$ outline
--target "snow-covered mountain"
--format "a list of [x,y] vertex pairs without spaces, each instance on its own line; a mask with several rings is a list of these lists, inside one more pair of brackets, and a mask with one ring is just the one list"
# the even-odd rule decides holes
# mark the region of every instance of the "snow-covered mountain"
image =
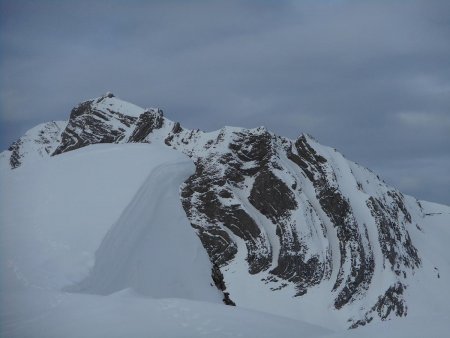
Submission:
[[[73,109],[67,122],[50,122],[33,128],[0,155],[1,170],[14,176],[13,172],[37,167],[81,148],[101,143],[148,143],[159,148],[158,152],[184,154],[196,164],[190,168],[185,159],[152,170],[155,164],[131,162],[124,154],[122,181],[131,181],[131,167],[142,166],[153,173],[139,184],[140,188],[133,197],[116,209],[120,214],[96,237],[105,239],[96,242],[95,264],[75,278],[57,286],[88,293],[109,294],[128,288],[147,296],[159,295],[204,300],[224,299],[226,303],[308,322],[333,329],[354,328],[378,321],[433,312],[450,313],[450,294],[445,291],[450,281],[450,254],[445,245],[450,239],[450,207],[416,200],[385,184],[376,174],[345,158],[334,149],[321,145],[309,135],[302,135],[295,140],[275,135],[263,127],[252,129],[225,127],[213,133],[187,129],[165,117],[160,109],[143,109],[119,99],[110,94],[84,102]],[[191,228],[147,228],[148,224],[172,224],[190,224],[197,234],[210,259],[200,258],[180,264],[188,255],[191,259],[196,246],[186,246]],[[166,208],[177,200],[185,211],[180,214]],[[180,197],[164,193],[181,184]],[[202,282],[188,282],[190,273],[201,277]],[[181,255],[174,253],[181,247],[192,250]],[[183,288],[168,283],[183,279]],[[156,196],[167,196],[165,208]],[[222,291],[208,289],[212,281]]]

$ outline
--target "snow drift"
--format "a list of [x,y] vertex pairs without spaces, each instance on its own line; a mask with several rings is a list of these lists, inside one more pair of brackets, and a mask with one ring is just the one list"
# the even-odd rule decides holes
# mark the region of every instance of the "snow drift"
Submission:
[[211,264],[199,239],[192,230],[181,205],[178,187],[194,172],[195,167],[190,159],[181,154],[170,151],[171,159],[163,158],[155,158],[154,152],[148,152],[155,159],[154,164],[159,163],[152,168],[150,173],[120,217],[106,235],[96,254],[95,264],[89,276],[74,289],[84,292],[108,294],[127,288],[131,288],[142,295],[158,298],[174,297],[221,302],[221,296],[216,288],[211,286]]

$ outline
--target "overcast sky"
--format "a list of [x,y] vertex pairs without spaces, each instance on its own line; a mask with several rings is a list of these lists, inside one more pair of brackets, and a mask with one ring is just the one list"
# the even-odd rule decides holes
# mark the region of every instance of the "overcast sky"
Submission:
[[370,168],[395,187],[418,198],[450,204],[450,1],[171,1],[0,1],[0,122],[1,150],[5,149],[28,129],[41,122],[67,119],[71,109],[77,103],[112,91],[118,97],[145,107],[162,107],[168,118],[179,121],[186,127],[214,130],[226,125],[253,127],[263,125],[281,135],[293,138],[306,131],[322,143],[336,148],[348,158]]

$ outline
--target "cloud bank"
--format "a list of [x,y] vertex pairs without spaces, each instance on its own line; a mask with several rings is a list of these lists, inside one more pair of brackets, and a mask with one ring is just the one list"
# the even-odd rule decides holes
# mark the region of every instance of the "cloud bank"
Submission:
[[263,125],[278,134],[294,138],[304,131],[310,133],[322,143],[335,147],[349,158],[379,173],[384,179],[404,192],[420,198],[450,204],[450,42],[450,3],[446,1],[201,1],[194,2],[178,1],[2,1],[0,5],[0,77],[1,149],[5,148],[25,131],[40,122],[67,119],[73,105],[111,90],[121,98],[143,106],[161,106],[170,119],[179,121],[187,127],[214,130],[226,125],[253,127]]

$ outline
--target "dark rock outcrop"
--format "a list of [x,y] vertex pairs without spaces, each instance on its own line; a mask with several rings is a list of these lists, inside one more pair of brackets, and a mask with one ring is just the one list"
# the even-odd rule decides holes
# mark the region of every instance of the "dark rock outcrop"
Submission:
[[[182,202],[186,212],[203,243],[211,249],[208,251],[213,262],[219,265],[223,265],[232,259],[236,252],[236,245],[228,235],[228,231],[241,238],[245,241],[248,252],[247,261],[249,265],[249,272],[253,274],[261,271],[267,268],[271,260],[271,254],[259,227],[243,208],[240,204],[226,205],[221,202],[220,197],[215,193],[217,189],[221,189],[231,182],[237,183],[233,175],[225,175],[224,179],[212,164],[210,159],[197,161],[195,174],[188,179],[182,189]],[[193,218],[201,219],[203,225],[197,224]],[[222,239],[218,242],[214,244],[214,239],[218,237]],[[224,251],[220,252],[222,247]]]
[[162,128],[164,122],[162,110],[155,110],[157,111],[152,110],[148,110],[141,114],[136,122],[136,126],[128,140],[131,143],[144,142],[145,139],[153,130]]
[[403,223],[399,222],[399,218],[402,213],[406,222],[410,223],[411,217],[405,208],[402,198],[398,193],[390,191],[387,195],[392,197],[391,205],[385,201],[381,201],[373,196],[368,199],[367,204],[377,224],[382,252],[385,258],[390,264],[391,269],[398,275],[404,273],[404,266],[413,269],[419,267],[420,261],[417,250],[412,243],[411,239]]
[[9,160],[11,168],[14,169],[20,166],[21,164],[21,157],[20,150],[23,143],[21,139],[20,139],[16,141],[7,149],[12,152],[12,153]]
[[355,321],[349,328],[352,329],[365,325],[371,322],[376,316],[382,320],[389,318],[390,314],[393,313],[398,317],[402,317],[407,315],[407,307],[403,298],[403,293],[406,288],[402,283],[397,283],[390,287],[383,295],[379,297],[377,302],[372,307],[365,315],[363,319]]
[[216,287],[223,292],[224,297],[223,300],[224,304],[232,306],[236,306],[235,302],[231,299],[229,293],[225,291],[226,289],[225,280],[224,282],[224,277],[218,265],[214,264],[212,268],[212,278]]
[[69,151],[81,148],[90,144],[105,143],[116,143],[120,141],[124,138],[126,129],[136,122],[136,117],[126,115],[110,109],[100,110],[96,108],[96,104],[102,102],[108,96],[104,96],[96,100],[87,101],[79,105],[72,110],[68,124],[62,135],[62,139],[61,143],[57,148],[52,155],[57,155]]

